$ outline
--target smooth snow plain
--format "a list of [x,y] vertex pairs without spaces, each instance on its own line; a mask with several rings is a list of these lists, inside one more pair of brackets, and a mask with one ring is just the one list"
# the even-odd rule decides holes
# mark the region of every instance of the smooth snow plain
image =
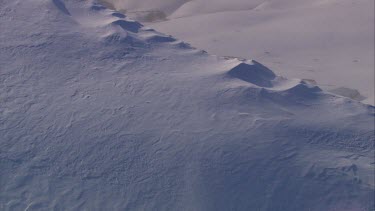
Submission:
[[372,210],[374,205],[374,107],[323,91],[309,80],[289,79],[279,76],[257,61],[210,55],[170,36],[155,31],[129,19],[123,14],[106,8],[94,0],[1,0],[0,14],[0,210],[250,210],[273,211]]
[[[111,3],[118,9],[126,9],[130,16],[161,32],[167,33],[189,42],[194,46],[206,50],[210,53],[223,56],[231,56],[255,59],[265,64],[280,75],[314,80],[323,89],[370,104],[375,105],[374,79],[374,0],[229,0],[157,0],[104,0]],[[162,16],[155,10],[164,13]]]

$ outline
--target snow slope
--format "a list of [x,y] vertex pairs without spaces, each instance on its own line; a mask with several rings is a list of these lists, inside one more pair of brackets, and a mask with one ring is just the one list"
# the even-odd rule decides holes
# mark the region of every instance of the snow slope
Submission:
[[[152,4],[153,10],[167,11],[168,16],[161,19],[166,21],[146,24],[153,28],[172,35],[187,41],[194,46],[207,50],[211,53],[224,56],[233,56],[247,58],[253,58],[265,64],[278,73],[287,77],[304,78],[314,80],[323,88],[374,105],[374,77],[374,0],[230,0],[194,0],[186,2],[165,0],[162,4]],[[147,19],[142,18],[145,13],[134,15],[130,13],[133,17],[142,21],[157,20],[157,15]],[[128,9],[129,3],[123,0],[116,0],[120,2],[116,8]],[[172,12],[165,5],[180,6]],[[354,97],[355,89],[359,92]],[[147,2],[144,0],[137,0],[137,2]],[[139,7],[137,11],[143,10]]]
[[374,203],[374,107],[327,93],[307,81],[280,77],[258,62],[210,55],[185,43],[147,28],[117,12],[107,9],[94,1],[68,0],[1,0],[0,12],[0,36],[0,210],[268,210],[272,211],[343,210],[372,210]]
[[130,11],[142,11],[159,10],[165,13],[170,14],[177,10],[179,7],[189,1],[190,0],[145,0],[141,1],[137,0],[109,0],[108,2],[112,4],[114,6],[118,8],[123,8]]

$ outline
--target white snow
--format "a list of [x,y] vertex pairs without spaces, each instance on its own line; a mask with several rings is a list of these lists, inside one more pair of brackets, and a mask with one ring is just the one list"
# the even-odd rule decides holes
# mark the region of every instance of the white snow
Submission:
[[166,13],[170,14],[180,7],[180,6],[189,1],[190,0],[141,0],[143,1],[135,0],[110,0],[106,2],[112,3],[115,7],[119,8],[123,8],[131,12],[139,12],[151,10],[159,10]]
[[289,79],[279,76],[258,62],[210,55],[174,38],[155,31],[127,18],[122,14],[106,8],[92,0],[2,0],[0,10],[0,134],[0,210],[224,210],[306,211],[337,210],[371,210],[374,205],[374,107],[323,91],[308,80]]
[[[223,56],[231,56],[256,59],[269,67],[279,74],[288,77],[304,78],[314,80],[325,90],[333,90],[339,88],[355,90],[365,97],[363,102],[374,105],[375,101],[374,82],[374,0],[229,0],[192,0],[188,2],[167,0],[152,3],[153,10],[166,11],[167,16],[159,19],[155,18],[142,18],[146,13],[138,13],[131,9],[129,15],[142,21],[153,20],[159,20],[158,22],[145,24],[160,31],[167,33],[189,42],[194,46],[206,50],[211,53]],[[125,0],[116,0],[122,4],[116,5],[118,9],[127,9],[130,4]],[[141,2],[147,3],[147,0],[136,0],[140,4],[136,11],[146,11],[146,7],[142,8]],[[169,5],[177,9],[170,13]],[[109,2],[114,0],[104,0]]]

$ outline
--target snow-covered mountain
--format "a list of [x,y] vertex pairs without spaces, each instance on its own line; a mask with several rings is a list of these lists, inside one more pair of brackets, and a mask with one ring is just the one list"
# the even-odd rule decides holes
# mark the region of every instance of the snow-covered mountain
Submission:
[[374,107],[325,92],[307,80],[289,79],[279,76],[258,62],[227,57],[219,57],[191,47],[186,43],[155,31],[127,18],[124,14],[108,9],[92,0],[1,0],[0,15],[0,188],[0,210],[262,210],[273,211],[372,210],[374,205]]
[[262,62],[281,75],[315,80],[320,86],[326,90],[374,105],[374,35],[374,0],[229,0],[193,0],[189,1],[165,0],[104,0],[112,3],[119,9],[126,9],[132,17],[142,21],[158,21],[154,23],[145,23],[149,26],[163,32],[168,33],[189,42],[194,46],[208,50],[208,52],[223,56],[233,56],[247,58],[253,58]]

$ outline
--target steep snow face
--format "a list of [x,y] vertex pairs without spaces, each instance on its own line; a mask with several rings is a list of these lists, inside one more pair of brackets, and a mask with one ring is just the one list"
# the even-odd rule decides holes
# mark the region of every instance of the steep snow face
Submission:
[[373,145],[374,141],[374,108],[351,100],[326,93],[307,80],[289,79],[278,76],[258,62],[212,56],[172,37],[157,32],[129,19],[125,15],[106,8],[94,1],[68,0],[2,0],[0,11],[0,35],[0,179],[0,210],[262,210],[279,211],[290,210],[372,210],[374,203]]
[[[135,15],[131,12],[132,17],[144,21],[159,21],[155,23],[145,23],[158,30],[185,40],[195,46],[206,50],[211,53],[223,56],[233,56],[247,58],[253,58],[265,64],[279,74],[289,77],[294,77],[314,80],[325,89],[345,96],[352,97],[351,93],[356,92],[355,99],[374,105],[374,77],[374,4],[373,0],[252,0],[193,0],[181,5],[168,16],[161,18],[143,18],[142,14]],[[165,8],[165,4],[153,5],[161,11]],[[119,8],[127,8],[127,4],[123,3]]]

